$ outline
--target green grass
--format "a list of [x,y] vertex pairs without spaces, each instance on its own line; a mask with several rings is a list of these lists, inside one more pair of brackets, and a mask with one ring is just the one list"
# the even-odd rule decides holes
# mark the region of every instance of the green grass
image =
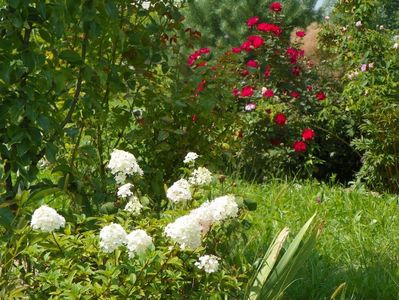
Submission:
[[398,197],[390,196],[376,196],[361,190],[353,191],[336,186],[331,186],[314,182],[308,182],[300,185],[291,183],[277,181],[269,184],[259,185],[240,183],[228,189],[229,192],[255,200],[258,204],[257,210],[251,213],[252,225],[249,234],[251,242],[246,245],[245,254],[252,261],[261,255],[261,252],[265,250],[275,234],[285,226],[290,228],[293,236],[315,211],[322,226],[322,231],[315,250],[303,269],[297,276],[298,280],[292,283],[286,294],[285,299],[329,299],[339,285],[346,282],[345,299],[399,299],[399,242]]

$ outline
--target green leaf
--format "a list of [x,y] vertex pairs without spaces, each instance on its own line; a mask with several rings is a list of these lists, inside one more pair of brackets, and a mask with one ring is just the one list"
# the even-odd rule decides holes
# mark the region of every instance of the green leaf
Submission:
[[63,50],[59,55],[60,58],[67,61],[72,64],[78,64],[82,63],[81,56],[76,52],[72,50]]

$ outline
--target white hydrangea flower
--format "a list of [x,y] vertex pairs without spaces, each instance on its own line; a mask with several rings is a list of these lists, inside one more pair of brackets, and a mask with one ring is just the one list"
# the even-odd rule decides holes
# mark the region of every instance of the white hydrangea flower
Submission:
[[357,21],[355,24],[355,26],[359,28],[360,27],[363,25],[361,21]]
[[143,171],[138,164],[134,155],[128,152],[121,150],[115,149],[111,154],[111,158],[107,167],[111,170],[111,173],[115,176],[115,180],[119,183],[123,183],[125,180],[127,175],[137,174],[141,176],[143,175]]
[[207,168],[203,167],[199,167],[198,169],[194,170],[190,178],[189,179],[189,183],[195,185],[199,186],[202,185],[207,185],[211,183],[212,181],[212,174]]
[[177,203],[179,202],[183,202],[191,199],[192,197],[190,189],[190,185],[188,181],[184,179],[181,179],[177,181],[167,190],[167,195],[166,193],[167,198],[173,202]]
[[209,209],[212,211],[214,220],[217,221],[222,221],[226,219],[236,217],[238,214],[238,206],[233,195],[226,195],[217,198],[212,201],[209,206]]
[[149,9],[151,5],[151,1],[144,1],[142,4],[142,8],[146,10],[148,10]]
[[214,255],[206,255],[199,257],[199,261],[194,264],[200,269],[202,269],[207,273],[213,273],[217,271],[219,266],[219,262],[220,258]]
[[133,231],[129,234],[127,235],[126,239],[126,243],[128,250],[130,259],[131,258],[133,258],[136,254],[139,255],[144,254],[148,248],[152,247],[153,245],[152,238],[143,230],[139,229]]
[[126,205],[124,209],[124,210],[129,212],[133,214],[134,215],[139,215],[143,207],[139,200],[136,196],[133,196],[129,198],[129,202]]
[[106,226],[101,229],[100,234],[100,246],[104,252],[108,253],[112,252],[124,243],[126,242],[126,237],[127,235],[125,231],[121,225],[113,223],[110,223],[112,224]]
[[205,202],[199,207],[191,211],[190,214],[191,217],[197,220],[197,221],[201,227],[201,233],[203,234],[207,233],[212,225],[214,224],[215,220],[213,212],[211,208],[211,204],[209,201]]
[[57,211],[50,207],[46,205],[42,205],[41,207],[35,210],[32,216],[31,223],[31,227],[35,230],[41,230],[47,232],[51,232],[55,230],[65,226],[65,218],[57,213]]
[[119,197],[126,198],[133,195],[133,194],[130,189],[134,186],[130,182],[119,187],[118,190],[117,194]]
[[197,154],[194,152],[189,152],[185,157],[184,161],[183,161],[185,164],[193,162],[199,157],[198,154]]
[[179,244],[181,249],[183,250],[187,248],[193,249],[198,248],[201,244],[201,227],[197,220],[190,215],[186,215],[178,218],[174,222],[167,225],[164,230],[165,234],[175,242]]

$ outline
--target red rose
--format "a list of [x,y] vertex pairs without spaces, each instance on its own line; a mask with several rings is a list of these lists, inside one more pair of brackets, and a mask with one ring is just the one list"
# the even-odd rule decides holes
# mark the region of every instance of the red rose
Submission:
[[305,36],[306,35],[304,31],[297,31],[296,34],[296,36],[301,38]]
[[300,93],[296,92],[297,91],[293,91],[289,94],[292,95],[290,96],[296,99],[300,97]]
[[270,10],[277,13],[281,11],[282,9],[282,4],[279,2],[273,2],[269,7]]
[[314,136],[315,138],[315,133],[312,129],[308,128],[305,128],[302,133],[302,136],[303,140],[308,141],[313,140]]
[[267,78],[271,75],[271,73],[270,66],[268,65],[265,70],[264,73],[264,77]]
[[233,47],[232,50],[233,53],[240,53],[241,52],[241,48]]
[[194,113],[191,117],[192,122],[196,122],[197,121],[197,117]]
[[256,68],[258,67],[258,63],[254,60],[249,60],[246,64],[247,66],[252,68]]
[[304,51],[302,50],[298,50],[294,48],[288,48],[287,50],[287,54],[289,57],[292,64],[296,64],[299,58],[303,57],[304,55]]
[[241,73],[242,76],[248,76],[249,75],[249,71],[245,69],[246,70],[242,70]]
[[294,76],[299,76],[301,72],[301,71],[300,67],[296,66],[294,68],[293,66],[292,73]]
[[282,29],[278,25],[266,23],[262,23],[258,24],[257,28],[259,31],[268,32],[273,32],[276,36],[280,36],[282,32]]
[[318,92],[317,91],[316,96],[317,100],[321,101],[326,99],[327,98],[324,92],[322,91]]
[[241,93],[241,97],[250,97],[252,96],[254,92],[252,87],[248,86],[246,86],[242,88]]
[[200,92],[202,92],[205,88],[206,80],[202,80],[198,85],[196,89],[195,96],[198,96]]
[[251,27],[257,24],[259,20],[259,17],[255,16],[251,17],[247,20],[247,23],[248,27]]
[[275,116],[275,123],[280,126],[283,127],[285,124],[287,120],[286,116],[282,113],[280,113]]
[[307,91],[312,91],[313,89],[314,88],[310,85],[307,86]]
[[269,89],[268,89],[263,93],[263,97],[270,98],[271,98],[275,95],[274,94],[273,90]]
[[262,37],[258,36],[249,36],[248,39],[248,41],[252,43],[252,46],[256,49],[262,46],[263,44],[264,46],[264,41]]
[[275,138],[274,138],[270,140],[270,143],[274,146],[278,146],[282,143],[281,139]]
[[241,46],[241,49],[247,52],[251,51],[251,49],[252,43],[249,41],[244,41]]
[[295,141],[293,145],[294,151],[297,152],[306,152],[307,148],[306,142],[305,144],[303,141]]
[[208,48],[201,48],[199,51],[200,54],[206,54],[210,52],[210,49]]
[[238,97],[240,93],[240,91],[236,88],[234,88],[232,92],[233,96]]
[[207,65],[207,63],[208,62],[204,61],[200,63],[198,63],[197,62],[196,67],[202,67]]

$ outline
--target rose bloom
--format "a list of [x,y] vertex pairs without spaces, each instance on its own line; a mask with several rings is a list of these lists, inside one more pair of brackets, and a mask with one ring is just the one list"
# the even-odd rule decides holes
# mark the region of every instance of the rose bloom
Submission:
[[257,28],[259,31],[268,32],[273,32],[276,36],[280,36],[282,32],[282,29],[278,25],[266,23],[262,23],[258,24]]
[[291,97],[292,97],[296,99],[298,99],[300,97],[300,93],[296,92],[298,91],[293,91],[290,93]]
[[301,71],[300,67],[296,66],[294,68],[293,66],[292,73],[294,76],[299,76],[301,72]]
[[275,116],[275,123],[280,126],[283,127],[286,123],[287,119],[285,115],[283,114],[285,113],[280,113]]
[[324,92],[323,91],[319,91],[321,92],[316,93],[316,96],[317,100],[321,101],[326,99],[327,98]]
[[249,41],[244,41],[241,46],[241,49],[247,52],[250,52],[251,50],[252,43]]
[[279,2],[273,2],[269,7],[270,10],[277,13],[281,11],[282,9],[282,4]]
[[264,41],[262,37],[258,36],[249,36],[248,39],[249,43],[250,41],[254,49],[256,49],[262,46],[263,44],[264,46]]
[[252,68],[256,68],[258,67],[258,63],[254,60],[249,60],[246,64],[247,66]]
[[271,98],[275,95],[274,94],[273,90],[269,89],[266,89],[263,93],[262,95],[264,96],[262,97]]
[[241,97],[250,97],[252,96],[254,92],[252,87],[248,86],[246,86],[242,88],[241,93]]
[[196,122],[197,121],[197,117],[194,113],[191,117],[192,122]]
[[306,143],[305,143],[302,141],[295,141],[293,147],[295,152],[306,152],[307,147]]
[[312,91],[313,89],[314,88],[310,85],[307,86],[307,91]]
[[200,54],[206,54],[210,52],[210,49],[208,48],[202,48],[199,50]]
[[244,77],[249,75],[249,71],[247,70],[242,70],[241,72],[241,76],[245,76]]
[[238,97],[240,93],[240,91],[236,88],[234,88],[232,92],[232,93],[234,97]]
[[308,141],[313,140],[315,136],[315,134],[314,130],[313,130],[309,128],[305,128],[302,133],[302,136],[303,140]]
[[233,53],[237,53],[236,54],[241,52],[241,48],[235,47],[233,47],[232,50]]
[[305,36],[307,34],[303,31],[297,31],[296,34],[296,36],[301,38]]
[[271,75],[271,70],[269,69],[271,69],[269,65],[268,65],[265,70],[264,73],[264,77],[267,78]]
[[248,27],[251,27],[257,24],[259,20],[259,17],[255,16],[251,17],[247,20],[247,23]]

